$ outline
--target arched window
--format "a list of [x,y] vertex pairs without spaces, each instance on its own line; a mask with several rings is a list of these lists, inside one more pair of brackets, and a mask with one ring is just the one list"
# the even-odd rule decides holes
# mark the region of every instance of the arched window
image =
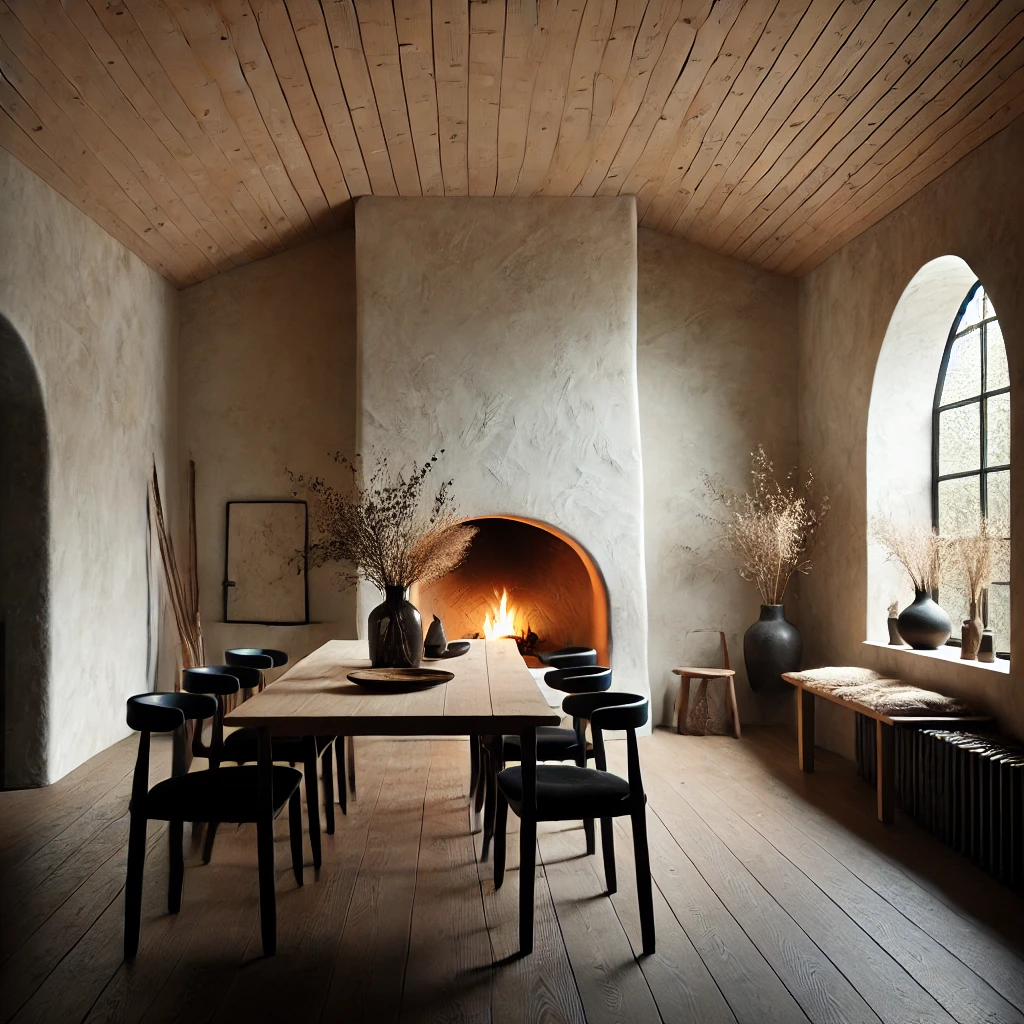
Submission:
[[[988,517],[990,529],[1000,537],[1010,538],[1010,384],[1006,352],[996,313],[980,282],[976,282],[967,294],[952,325],[940,367],[935,394],[933,418],[933,519],[941,534],[950,535],[975,529],[982,514]],[[994,580],[983,603],[982,618],[993,631],[997,652],[1009,654],[1010,628],[1009,543],[994,566]],[[946,588],[939,599],[954,622],[954,637],[959,635],[958,624],[969,614],[961,588]]]

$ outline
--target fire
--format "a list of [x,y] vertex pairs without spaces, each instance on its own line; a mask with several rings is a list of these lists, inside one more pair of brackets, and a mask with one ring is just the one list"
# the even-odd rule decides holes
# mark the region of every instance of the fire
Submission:
[[498,608],[493,608],[485,617],[483,628],[484,637],[489,640],[498,639],[504,637],[515,637],[519,635],[515,621],[517,610],[513,607],[509,608],[507,590],[503,590]]

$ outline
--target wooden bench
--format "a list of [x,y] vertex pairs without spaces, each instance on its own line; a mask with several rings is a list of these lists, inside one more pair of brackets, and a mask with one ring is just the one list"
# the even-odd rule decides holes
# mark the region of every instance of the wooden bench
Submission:
[[[895,725],[977,722],[990,721],[990,717],[973,715],[963,702],[905,684],[898,680],[862,668],[832,668],[782,674],[782,678],[797,688],[798,761],[801,770],[809,773],[814,771],[814,698],[818,696],[874,720],[876,724],[876,747],[877,815],[879,820],[887,824],[893,822],[895,795]],[[863,691],[870,689],[883,692],[889,688],[898,690],[902,703],[910,703],[919,694],[923,713],[892,713],[873,705]],[[832,691],[836,679],[845,680],[837,685],[842,690],[861,692],[859,696]],[[946,710],[936,710],[932,705],[945,705]]]

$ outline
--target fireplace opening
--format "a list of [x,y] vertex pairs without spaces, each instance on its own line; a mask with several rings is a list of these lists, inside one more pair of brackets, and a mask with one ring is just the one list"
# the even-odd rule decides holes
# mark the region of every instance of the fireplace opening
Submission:
[[568,535],[545,523],[508,516],[490,516],[466,520],[479,529],[463,565],[440,580],[419,588],[414,598],[423,615],[425,629],[434,613],[442,620],[449,641],[469,637],[516,636],[525,655],[569,646],[590,646],[597,650],[600,664],[609,664],[611,642],[607,591],[600,570],[586,550]]

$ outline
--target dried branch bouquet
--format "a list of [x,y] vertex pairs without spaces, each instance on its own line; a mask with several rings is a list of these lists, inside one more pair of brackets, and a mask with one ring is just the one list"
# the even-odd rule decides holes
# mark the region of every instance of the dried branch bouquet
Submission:
[[972,608],[980,605],[983,593],[992,583],[995,558],[998,550],[1006,541],[990,532],[987,516],[982,517],[978,531],[972,534],[963,534],[952,537],[948,541],[951,559],[965,588]]
[[899,564],[905,570],[916,592],[929,592],[939,587],[948,563],[948,542],[937,534],[935,529],[919,523],[897,522],[889,515],[880,513],[872,518],[872,532],[878,542],[886,549],[888,559]]
[[751,486],[747,492],[739,493],[723,485],[720,480],[704,474],[704,484],[712,500],[721,504],[726,518],[702,517],[721,528],[721,539],[739,562],[739,576],[756,584],[764,605],[781,605],[788,585],[794,573],[808,573],[812,565],[808,557],[829,507],[828,495],[823,495],[819,503],[812,502],[813,477],[809,472],[799,485],[796,481],[796,471],[791,470],[781,482],[761,445],[752,453]]
[[407,587],[416,582],[426,583],[444,576],[462,564],[477,528],[459,523],[451,491],[452,480],[442,481],[431,499],[426,493],[427,482],[443,449],[409,474],[389,468],[386,456],[379,457],[367,482],[360,482],[361,460],[335,453],[333,460],[350,472],[350,486],[341,490],[321,478],[289,473],[293,483],[307,491],[316,538],[308,551],[308,565],[314,568],[330,563],[348,563],[356,571],[339,575],[349,584],[361,575],[383,591],[388,587]]

